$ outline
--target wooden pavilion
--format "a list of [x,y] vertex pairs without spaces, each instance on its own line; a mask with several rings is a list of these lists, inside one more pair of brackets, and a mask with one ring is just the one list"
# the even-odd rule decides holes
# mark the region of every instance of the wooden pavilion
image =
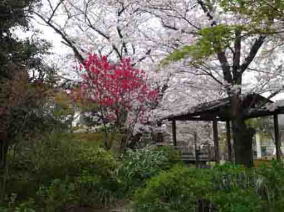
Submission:
[[[172,127],[173,145],[177,147],[176,125],[176,121],[212,121],[214,147],[215,161],[218,163],[220,160],[219,144],[218,133],[218,121],[226,122],[226,140],[228,151],[228,157],[232,162],[232,151],[230,123],[231,119],[229,115],[229,109],[231,105],[229,98],[225,98],[205,103],[199,104],[196,106],[188,109],[188,110],[178,114],[171,114],[161,119],[164,120],[168,120],[172,122]],[[281,154],[280,145],[281,147],[279,132],[278,114],[284,114],[284,106],[275,106],[274,102],[258,94],[253,93],[246,95],[242,95],[243,100],[242,102],[242,106],[245,110],[245,119],[255,118],[259,117],[268,116],[273,116],[274,124],[275,141],[276,151],[276,156],[277,160],[280,160]]]

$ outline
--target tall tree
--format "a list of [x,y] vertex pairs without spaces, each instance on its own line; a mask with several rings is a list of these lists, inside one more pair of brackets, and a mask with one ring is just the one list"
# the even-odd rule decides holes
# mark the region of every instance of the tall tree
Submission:
[[82,0],[78,1],[72,0],[59,0],[53,1],[47,0],[43,0],[40,8],[36,13],[37,18],[46,25],[50,27],[61,36],[65,45],[71,48],[79,61],[83,62],[85,56],[90,52],[100,55],[106,55],[115,61],[120,60],[125,57],[132,57],[134,64],[144,61],[152,61],[152,50],[150,45],[146,43],[142,36],[144,33],[148,34],[155,30],[149,21],[150,15],[143,12],[137,1],[115,0],[109,0],[105,1],[97,0],[92,0],[88,1]]
[[105,124],[111,124],[112,131],[116,131],[122,135],[122,138],[120,142],[120,148],[123,152],[127,146],[129,139],[133,134],[134,127],[136,123],[146,122],[147,117],[146,112],[156,103],[158,92],[149,86],[145,72],[142,70],[137,69],[132,66],[130,59],[122,59],[119,64],[113,64],[108,61],[106,57],[100,57],[90,54],[83,64],[85,71],[82,76],[83,80],[81,84],[80,92],[75,92],[79,98],[85,99],[95,103],[102,118],[105,134],[105,146],[107,149],[111,148],[111,143],[108,138],[108,130]]
[[[283,1],[232,1],[226,0],[216,1],[212,0],[206,1],[199,0],[193,1],[179,0],[179,4],[170,0],[162,4],[157,1],[149,1],[148,8],[149,12],[161,17],[164,27],[174,32],[178,31],[182,35],[186,34],[190,42],[186,45],[181,47],[166,58],[165,62],[187,59],[192,71],[209,76],[222,86],[225,91],[230,98],[231,104],[229,116],[232,120],[235,155],[235,159],[236,163],[252,166],[252,142],[253,130],[246,125],[245,118],[250,108],[244,108],[242,94],[254,91],[261,93],[269,91],[272,95],[270,97],[280,92],[283,87],[282,63],[279,54],[282,48],[282,37],[283,21],[282,17],[284,6]],[[250,79],[250,83],[245,82],[248,76]],[[181,40],[182,36],[176,38]]]
[[187,71],[197,78],[209,78],[230,97],[232,104],[230,115],[233,120],[233,127],[236,162],[250,166],[252,165],[251,143],[252,131],[245,125],[244,118],[247,111],[242,108],[242,94],[249,92],[263,93],[269,92],[275,95],[282,89],[283,73],[279,52],[283,46],[282,31],[283,17],[283,0],[261,0],[257,1],[245,0],[236,1],[232,0],[144,0],[140,1],[134,0],[93,0],[67,1],[63,0],[53,1],[46,0],[44,6],[36,15],[46,24],[51,27],[62,36],[64,43],[74,51],[76,57],[82,62],[86,53],[92,51],[98,54],[108,55],[113,59],[120,59],[126,56],[130,56],[135,59],[134,65],[138,62],[156,62],[164,53],[175,51],[165,61],[175,61],[183,59],[191,68],[181,67],[179,62],[176,68]]
[[[42,0],[42,6],[36,12],[36,19],[49,27],[62,37],[62,42],[74,52],[74,56],[82,63],[86,57],[86,53],[94,53],[98,55],[106,55],[110,60],[117,61],[124,57],[128,57],[132,58],[132,66],[139,67],[146,71],[152,70],[153,71],[157,69],[158,61],[181,45],[186,43],[180,42],[180,35],[178,30],[173,33],[166,30],[161,26],[168,26],[172,29],[156,11],[161,7],[150,6],[150,1],[124,0],[109,0],[105,1],[97,0],[88,0],[90,1],[81,0],[77,1],[73,0],[55,0],[57,1]],[[161,98],[168,90],[169,84],[176,86],[180,86],[180,84],[171,82],[173,78],[180,78],[181,73],[177,77],[173,71],[161,72],[153,74],[155,79],[161,82],[156,82],[160,88]],[[187,9],[186,4],[180,5],[179,12]],[[181,70],[181,66],[170,69],[175,70]],[[187,40],[187,33],[183,33],[183,38]],[[199,84],[200,80],[195,80],[194,84]],[[169,4],[166,0],[165,5]]]
[[6,154],[10,145],[19,136],[23,136],[31,135],[35,129],[39,127],[39,123],[42,123],[44,114],[41,109],[43,108],[47,89],[47,84],[41,83],[46,79],[48,79],[47,74],[50,70],[42,61],[42,55],[45,53],[49,46],[46,42],[39,39],[32,40],[30,39],[25,40],[19,38],[14,29],[21,28],[26,31],[28,28],[29,17],[32,11],[35,0],[6,0],[0,2],[0,90],[0,167],[5,166]]

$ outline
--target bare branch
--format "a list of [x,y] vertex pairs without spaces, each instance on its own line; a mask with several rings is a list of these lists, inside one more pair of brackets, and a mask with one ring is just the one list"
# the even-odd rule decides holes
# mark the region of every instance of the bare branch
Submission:
[[46,17],[44,17],[40,14],[38,12],[34,12],[35,15],[37,16],[50,27],[57,33],[60,35],[65,42],[65,45],[69,46],[73,51],[75,55],[76,58],[82,63],[84,62],[84,58],[83,57],[80,53],[79,51],[74,44],[67,36],[66,34],[53,24],[49,21],[44,18]]
[[244,63],[242,64],[240,69],[242,70],[239,70],[243,73],[248,67],[254,59],[256,55],[261,47],[265,40],[266,36],[261,35],[254,43],[250,50],[249,54],[245,59]]
[[64,1],[65,0],[60,0],[57,4],[55,8],[53,10],[53,6],[52,8],[51,3],[50,5],[52,10],[52,13],[48,20],[48,22],[50,22],[54,16],[56,12],[59,7]]

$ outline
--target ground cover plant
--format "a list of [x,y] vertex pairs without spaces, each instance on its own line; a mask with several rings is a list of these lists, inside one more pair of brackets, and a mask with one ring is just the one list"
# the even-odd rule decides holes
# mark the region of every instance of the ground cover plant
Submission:
[[[96,198],[93,198],[93,204],[100,204],[108,201],[109,194],[115,187],[114,185],[106,186],[112,183],[112,176],[114,175],[117,163],[111,152],[109,152],[100,147],[100,145],[90,141],[80,141],[76,140],[69,134],[56,133],[44,137],[41,141],[24,142],[16,151],[16,155],[10,155],[8,176],[6,177],[4,199],[9,206],[9,198],[14,197],[14,203],[30,200],[29,198],[33,199],[36,204],[35,206],[41,208],[50,207],[54,207],[53,210],[63,208],[70,204],[82,203],[88,199],[90,183],[93,187],[93,191],[97,192]],[[105,190],[101,189],[103,183],[105,186]],[[2,191],[4,189],[2,184]],[[110,191],[107,190],[109,187]]]
[[95,136],[93,141],[89,135],[64,133],[51,133],[36,141],[23,142],[13,151],[9,153],[9,172],[5,179],[5,192],[1,181],[2,200],[1,205],[1,211],[63,211],[78,210],[83,208],[98,209],[114,207],[121,202],[133,211],[195,211],[201,208],[210,208],[214,211],[248,212],[253,211],[259,212],[266,211],[272,212],[281,210],[284,206],[283,196],[284,192],[284,183],[283,179],[284,167],[283,163],[274,161],[254,168],[245,168],[241,166],[229,164],[221,165],[206,169],[201,169],[181,163],[179,153],[170,147],[150,147],[134,150],[129,150],[120,156],[104,149],[102,141],[96,142],[100,135]]
[[[118,157],[116,153],[103,149],[103,141],[97,140],[101,135],[95,135],[93,141],[89,135],[78,134],[62,133],[55,132],[48,135],[44,135],[40,140],[23,142],[14,150],[9,152],[9,162],[8,171],[5,182],[1,182],[1,189],[3,197],[1,204],[1,211],[14,211],[18,210],[35,211],[62,211],[81,208],[100,208],[111,207],[119,201],[124,199],[128,200],[136,189],[143,186],[147,180],[156,175],[161,171],[171,168],[174,164],[179,162],[179,158],[178,154],[175,150],[168,148],[152,148],[137,150],[128,150],[123,157]],[[0,176],[4,176],[3,172]]]
[[167,170],[177,163],[181,162],[179,153],[171,147],[159,147],[153,148],[149,147],[147,148],[127,151],[124,155],[119,169],[118,170],[118,175],[122,183],[125,192],[132,192],[139,187],[144,186],[145,182],[152,177],[156,175],[163,170]]
[[260,168],[247,169],[243,167],[229,164],[215,167],[211,169],[198,169],[191,167],[187,167],[179,165],[174,167],[168,171],[163,171],[158,175],[147,181],[146,186],[137,190],[134,196],[134,206],[137,211],[200,211],[200,208],[209,208],[214,211],[235,212],[268,211],[274,212],[283,210],[283,191],[284,185],[282,176],[284,169],[283,163],[274,162]]

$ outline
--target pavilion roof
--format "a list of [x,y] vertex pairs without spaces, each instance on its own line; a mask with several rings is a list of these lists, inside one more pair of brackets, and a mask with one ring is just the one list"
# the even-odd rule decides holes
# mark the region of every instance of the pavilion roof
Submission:
[[[186,108],[181,112],[174,114],[170,114],[162,118],[162,120],[168,119],[169,120],[186,120],[209,121],[217,119],[221,121],[225,121],[230,120],[229,109],[231,105],[230,98],[228,97],[208,102],[202,103],[190,108]],[[243,98],[242,105],[245,111],[245,118],[252,118],[270,115],[284,113],[284,106],[280,106],[274,107],[274,102],[260,95],[255,93],[243,95],[240,97]]]

